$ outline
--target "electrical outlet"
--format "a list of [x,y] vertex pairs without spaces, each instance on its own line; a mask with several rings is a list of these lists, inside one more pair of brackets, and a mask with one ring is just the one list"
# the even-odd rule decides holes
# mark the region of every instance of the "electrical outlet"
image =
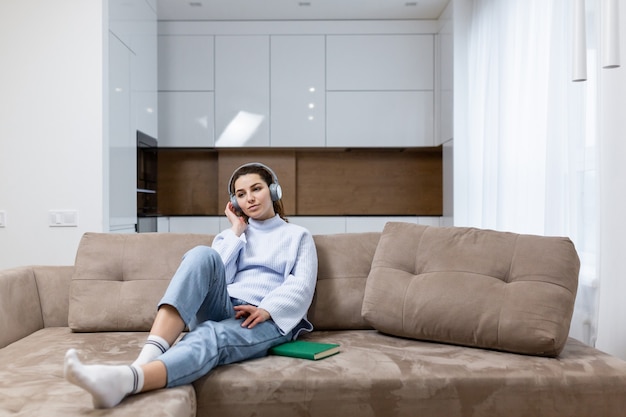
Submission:
[[48,215],[49,223],[49,227],[74,227],[78,226],[78,214],[76,210],[51,210]]
[[0,227],[6,227],[6,211],[0,211]]

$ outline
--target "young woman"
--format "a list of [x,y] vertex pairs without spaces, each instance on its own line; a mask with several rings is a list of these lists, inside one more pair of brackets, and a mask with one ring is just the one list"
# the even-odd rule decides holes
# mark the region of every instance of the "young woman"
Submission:
[[[271,347],[296,338],[301,331],[311,331],[313,327],[305,317],[313,297],[317,273],[317,256],[312,236],[306,229],[286,222],[281,199],[282,192],[276,176],[270,168],[260,163],[250,163],[237,168],[231,176],[228,187],[230,199],[224,211],[232,226],[216,236],[211,247],[201,246],[192,249],[185,254],[161,301],[149,335],[137,359],[130,366],[86,365],[81,363],[74,348],[66,352],[64,368],[66,380],[90,392],[95,408],[107,408],[115,406],[130,394],[191,383],[219,365],[265,356]],[[187,325],[190,330],[174,345]]]

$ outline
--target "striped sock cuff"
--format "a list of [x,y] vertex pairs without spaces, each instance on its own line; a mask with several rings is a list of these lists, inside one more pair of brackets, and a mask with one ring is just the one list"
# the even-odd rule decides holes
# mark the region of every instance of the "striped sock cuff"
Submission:
[[133,376],[133,384],[131,393],[135,394],[141,392],[142,389],[144,384],[144,378],[143,371],[140,367],[132,366],[133,365],[129,366]]
[[154,335],[150,335],[147,339],[145,343],[145,344],[149,344],[154,346],[158,348],[161,352],[161,353],[165,353],[170,347],[169,343],[159,336]]

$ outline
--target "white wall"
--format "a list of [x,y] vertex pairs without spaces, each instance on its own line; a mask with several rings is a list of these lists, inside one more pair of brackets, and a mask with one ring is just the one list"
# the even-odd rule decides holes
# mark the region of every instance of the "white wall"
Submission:
[[626,4],[619,1],[621,34],[620,44],[621,68],[601,70],[601,100],[600,105],[601,113],[600,138],[600,252],[600,304],[597,347],[626,360],[626,246],[624,242],[626,235],[626,133],[626,65]]
[[[6,227],[0,229],[0,269],[28,264],[73,264],[76,248],[81,235],[87,231],[102,231],[107,213],[103,213],[104,179],[104,118],[103,75],[106,25],[104,21],[106,0],[30,0],[2,0],[0,4],[0,111],[0,211],[7,211]],[[48,210],[78,210],[78,227],[48,227]]]

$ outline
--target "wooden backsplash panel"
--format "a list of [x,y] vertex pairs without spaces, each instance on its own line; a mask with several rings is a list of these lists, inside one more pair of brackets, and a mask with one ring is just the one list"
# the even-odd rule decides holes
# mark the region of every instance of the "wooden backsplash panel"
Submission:
[[176,149],[160,148],[158,158],[158,210],[161,215],[222,215],[228,198],[227,183],[234,169],[245,163],[256,161],[266,164],[274,170],[283,189],[283,203],[287,215],[408,215],[441,216],[443,209],[442,147],[399,150],[287,149]]
[[214,215],[218,213],[218,158],[218,154],[212,150],[194,149],[174,149],[160,148],[158,156],[158,181],[157,192],[159,213],[163,215]]
[[296,182],[295,175],[296,169],[295,152],[290,150],[240,150],[225,149],[219,150],[218,165],[218,199],[219,215],[223,214],[224,209],[228,199],[228,182],[234,170],[244,164],[254,162],[259,162],[268,166],[273,170],[277,177],[283,191],[283,205],[286,215],[294,215],[296,208]]
[[442,162],[441,148],[430,148],[422,150],[355,150],[340,152],[311,152],[297,153],[297,214],[305,215],[442,215],[443,207]]

